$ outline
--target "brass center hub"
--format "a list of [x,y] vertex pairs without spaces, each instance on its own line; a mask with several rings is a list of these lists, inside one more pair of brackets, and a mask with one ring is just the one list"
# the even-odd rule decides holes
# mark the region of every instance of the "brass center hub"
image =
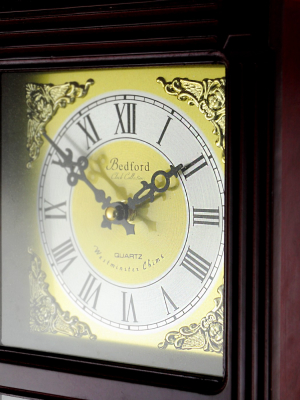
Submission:
[[105,211],[105,216],[109,221],[113,221],[117,219],[117,211],[115,207],[108,207]]

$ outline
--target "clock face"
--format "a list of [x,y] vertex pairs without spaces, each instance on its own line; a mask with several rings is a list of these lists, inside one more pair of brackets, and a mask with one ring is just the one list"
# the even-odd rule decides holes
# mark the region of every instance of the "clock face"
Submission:
[[160,330],[190,314],[205,298],[219,269],[223,264],[224,240],[224,192],[222,176],[219,164],[201,130],[177,108],[165,100],[146,92],[129,90],[105,93],[86,102],[69,117],[52,139],[46,135],[43,139],[49,143],[49,150],[42,165],[38,188],[38,215],[40,236],[48,261],[57,280],[72,302],[96,321],[117,330],[125,330],[133,333]]

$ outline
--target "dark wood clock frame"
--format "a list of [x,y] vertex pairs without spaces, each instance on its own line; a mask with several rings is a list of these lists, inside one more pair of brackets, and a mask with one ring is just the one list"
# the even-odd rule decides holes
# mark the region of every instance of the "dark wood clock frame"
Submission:
[[129,2],[112,0],[98,5],[91,1],[75,6],[66,1],[63,9],[58,2],[43,5],[43,10],[27,2],[13,2],[0,6],[0,72],[79,68],[100,68],[124,66],[223,63],[227,69],[226,198],[227,205],[226,254],[226,379],[222,380],[179,374],[175,377],[165,371],[84,360],[4,347],[0,347],[0,392],[26,396],[33,398],[144,399],[240,399],[271,398],[272,368],[272,330],[277,326],[273,314],[271,291],[274,277],[273,248],[273,235],[274,143],[276,93],[276,59],[278,44],[276,29],[279,2],[273,1],[274,12],[269,12],[268,3],[255,1],[247,6],[235,1],[158,0],[153,2],[138,0]]

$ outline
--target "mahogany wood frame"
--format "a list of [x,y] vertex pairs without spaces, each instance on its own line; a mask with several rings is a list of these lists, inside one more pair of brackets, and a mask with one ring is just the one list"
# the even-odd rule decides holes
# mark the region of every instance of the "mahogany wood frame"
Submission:
[[38,10],[29,10],[14,2],[0,7],[0,71],[15,71],[141,65],[167,65],[185,63],[223,62],[227,67],[226,199],[227,203],[226,296],[227,302],[226,379],[215,394],[216,382],[210,379],[197,380],[178,376],[176,380],[165,371],[153,371],[109,363],[98,363],[92,360],[81,361],[71,357],[56,357],[45,354],[8,348],[0,348],[0,388],[1,392],[39,398],[140,399],[202,400],[207,399],[271,399],[272,365],[271,350],[272,308],[272,237],[273,139],[276,71],[275,66],[276,42],[272,49],[268,43],[269,33],[266,27],[266,20],[270,21],[267,3],[259,6],[260,13],[256,13],[259,1],[244,8],[238,1],[228,1],[158,0],[153,2],[138,0],[129,2],[111,1],[99,6],[87,1],[85,6]]

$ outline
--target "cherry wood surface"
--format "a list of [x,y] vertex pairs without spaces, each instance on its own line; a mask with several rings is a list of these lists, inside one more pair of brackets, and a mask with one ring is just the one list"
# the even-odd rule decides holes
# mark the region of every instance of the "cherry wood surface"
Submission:
[[0,5],[0,71],[78,68],[136,65],[154,65],[187,63],[224,62],[227,67],[226,199],[227,203],[226,296],[227,302],[226,353],[226,379],[219,393],[213,393],[214,383],[212,379],[174,378],[165,371],[149,371],[145,369],[52,355],[1,347],[0,352],[0,391],[38,398],[114,399],[212,400],[299,399],[299,380],[297,372],[299,348],[298,334],[299,328],[299,247],[299,143],[297,116],[299,112],[299,97],[296,84],[299,67],[299,46],[295,40],[294,31],[299,32],[299,0],[281,0],[243,2],[231,0],[218,1],[168,0],[144,1],[87,1],[83,4],[66,1],[62,8],[60,2],[43,2],[43,8],[38,8],[34,1],[12,1]]
[[300,213],[299,209],[300,201],[300,131],[298,122],[300,110],[300,86],[299,82],[300,60],[300,49],[298,45],[300,38],[299,22],[300,18],[300,1],[287,0],[284,4],[283,15],[282,76],[282,133],[281,137],[282,143],[281,164],[281,227],[280,234],[281,248],[280,261],[281,266],[280,283],[280,307],[278,311],[280,315],[280,335],[279,340],[280,352],[279,365],[280,399],[300,399],[300,381],[298,372],[300,367],[300,346],[299,335],[300,319],[299,315],[300,303]]

